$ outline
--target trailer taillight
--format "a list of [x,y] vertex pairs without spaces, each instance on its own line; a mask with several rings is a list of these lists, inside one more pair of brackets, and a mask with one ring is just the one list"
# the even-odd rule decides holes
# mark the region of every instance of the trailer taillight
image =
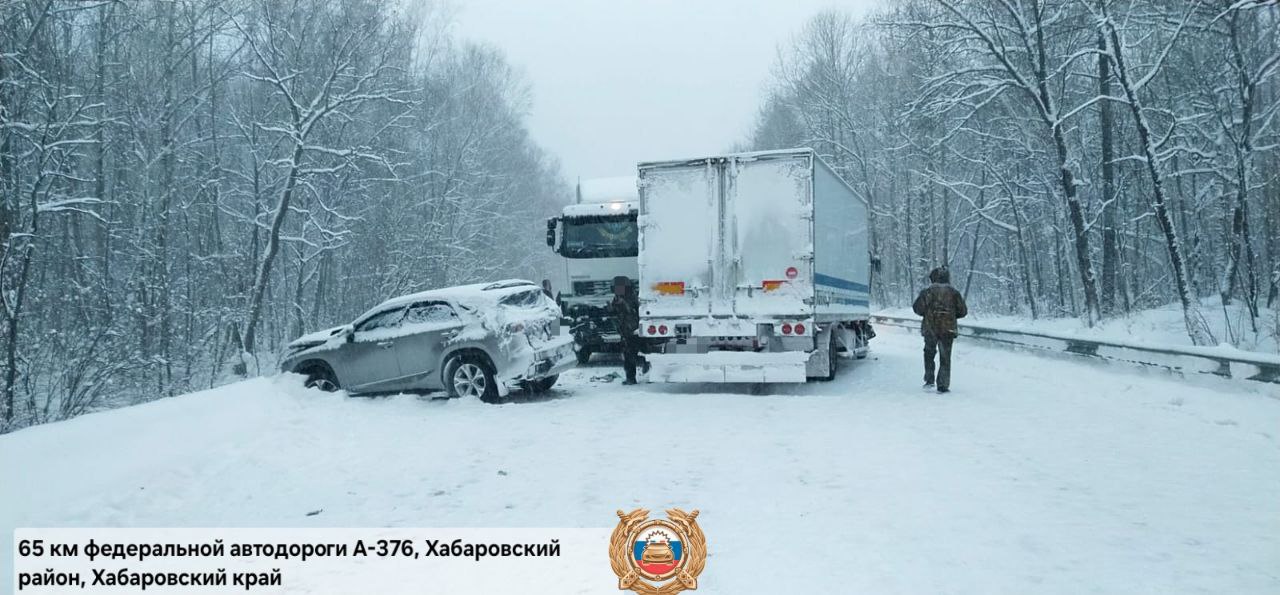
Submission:
[[668,327],[665,325],[660,325],[658,329],[659,334],[664,336],[668,334]]
[[798,269],[793,266],[789,267],[785,270],[785,276],[789,279],[795,279],[798,275]]
[[762,282],[763,290],[767,292],[777,289],[783,285],[784,281],[780,280],[766,280]]
[[648,334],[652,336],[657,334],[657,329],[654,325],[650,325],[647,330],[648,330]]
[[782,334],[788,335],[792,333],[792,325],[789,323],[783,323],[781,327]]
[[681,281],[664,281],[653,284],[653,288],[657,293],[665,295],[683,295],[685,292],[685,283]]
[[795,323],[794,330],[795,334],[800,335],[804,335],[806,330],[805,324],[801,323]]

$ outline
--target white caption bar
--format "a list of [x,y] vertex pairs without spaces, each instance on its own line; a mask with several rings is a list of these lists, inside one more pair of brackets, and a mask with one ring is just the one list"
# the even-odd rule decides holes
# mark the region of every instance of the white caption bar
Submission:
[[39,595],[116,593],[203,594],[230,593],[336,595],[375,593],[385,595],[435,593],[598,593],[616,590],[617,579],[610,569],[608,554],[609,529],[445,529],[441,528],[301,529],[215,529],[167,528],[145,529],[27,529],[14,530],[14,593]]

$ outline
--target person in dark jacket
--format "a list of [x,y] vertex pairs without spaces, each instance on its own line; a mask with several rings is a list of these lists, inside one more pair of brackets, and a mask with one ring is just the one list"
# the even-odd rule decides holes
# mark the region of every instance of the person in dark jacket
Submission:
[[957,319],[967,316],[967,307],[961,294],[949,282],[949,271],[944,267],[938,267],[931,271],[929,277],[931,284],[920,292],[913,304],[913,311],[922,317],[921,330],[924,342],[925,387],[935,385],[935,354],[938,358],[936,380],[937,393],[949,392],[952,344],[958,333]]
[[647,370],[647,364],[639,354],[641,346],[638,334],[639,325],[638,298],[630,280],[625,276],[616,276],[613,281],[613,290],[614,296],[610,306],[615,318],[618,332],[620,336],[623,355],[625,378],[623,384],[628,385],[636,384],[637,365],[643,363]]

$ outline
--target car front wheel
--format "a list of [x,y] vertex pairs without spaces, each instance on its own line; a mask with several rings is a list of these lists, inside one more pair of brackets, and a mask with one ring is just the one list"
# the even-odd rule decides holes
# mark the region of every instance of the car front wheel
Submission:
[[447,390],[451,397],[474,397],[486,402],[494,402],[498,400],[498,391],[497,382],[490,365],[478,356],[464,356],[455,356],[447,366],[445,376]]
[[336,377],[331,369],[324,365],[317,365],[307,369],[303,372],[306,377],[305,386],[308,388],[315,388],[325,392],[335,392],[339,390],[340,386]]

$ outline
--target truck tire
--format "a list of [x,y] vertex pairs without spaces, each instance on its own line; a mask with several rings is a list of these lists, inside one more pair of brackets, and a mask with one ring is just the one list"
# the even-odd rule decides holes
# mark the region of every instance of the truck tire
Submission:
[[444,376],[445,385],[449,396],[453,398],[466,397],[475,397],[486,403],[500,402],[497,383],[492,366],[485,358],[472,354],[460,354],[452,357],[446,365]]

